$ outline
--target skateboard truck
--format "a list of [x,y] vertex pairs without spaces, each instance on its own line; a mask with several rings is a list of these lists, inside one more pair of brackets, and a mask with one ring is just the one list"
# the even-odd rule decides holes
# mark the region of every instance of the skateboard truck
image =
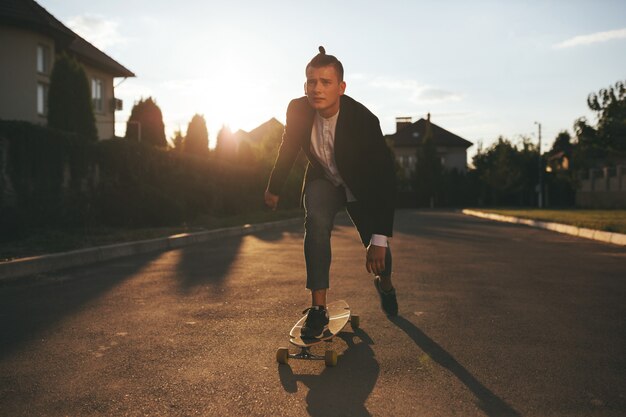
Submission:
[[277,362],[283,364],[287,364],[289,359],[314,360],[321,360],[325,361],[326,366],[336,366],[337,362],[337,355],[336,351],[327,349],[324,356],[312,354],[310,347],[300,347],[300,352],[295,354],[289,352],[289,348],[279,348],[277,352]]

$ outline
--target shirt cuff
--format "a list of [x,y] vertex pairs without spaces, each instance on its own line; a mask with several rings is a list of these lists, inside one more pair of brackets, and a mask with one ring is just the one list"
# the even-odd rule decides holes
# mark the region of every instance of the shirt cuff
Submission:
[[378,246],[383,247],[387,247],[388,245],[388,237],[383,235],[373,234],[370,241],[370,245]]

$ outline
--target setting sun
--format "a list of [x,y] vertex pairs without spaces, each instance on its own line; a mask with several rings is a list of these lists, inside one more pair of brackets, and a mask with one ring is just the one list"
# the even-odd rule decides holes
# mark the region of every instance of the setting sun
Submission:
[[266,109],[259,105],[258,98],[268,93],[262,85],[254,82],[254,78],[245,72],[240,65],[230,65],[219,68],[211,79],[207,80],[206,93],[210,103],[203,103],[206,109],[207,118],[211,124],[228,125],[234,131],[241,129],[247,130],[253,128],[274,115],[268,114]]
[[[276,84],[281,80],[275,80],[266,73],[270,67],[257,65],[262,59],[249,41],[230,39],[228,44],[224,45],[214,53],[198,56],[192,71],[175,71],[185,76],[161,82],[157,88],[145,88],[138,79],[131,79],[121,84],[117,91],[120,95],[127,94],[139,97],[154,96],[163,113],[167,139],[171,139],[179,128],[184,135],[188,124],[194,114],[200,114],[205,117],[209,134],[209,147],[214,148],[217,135],[222,126],[227,126],[234,132],[240,129],[250,131],[273,117],[281,119],[286,109],[286,98],[276,93]],[[124,136],[126,117],[120,114],[117,125],[118,135]],[[130,102],[128,109],[133,108]],[[299,92],[296,86],[293,90]]]

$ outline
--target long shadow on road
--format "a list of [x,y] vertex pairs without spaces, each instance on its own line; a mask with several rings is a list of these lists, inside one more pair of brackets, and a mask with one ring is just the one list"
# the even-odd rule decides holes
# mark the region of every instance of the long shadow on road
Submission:
[[37,338],[43,332],[57,323],[81,310],[87,303],[98,298],[134,275],[160,255],[159,252],[150,254],[122,259],[111,265],[103,263],[91,267],[69,269],[52,273],[47,277],[35,276],[0,284],[0,360],[29,341]]
[[243,236],[237,236],[228,238],[217,242],[206,243],[201,245],[189,246],[181,250],[181,256],[176,267],[179,284],[184,293],[198,286],[208,284],[219,287],[223,285],[227,275],[240,250],[243,238]]
[[[58,271],[53,273],[0,283],[0,361],[29,341],[36,339],[44,332],[66,318],[80,311],[90,302],[96,300],[114,288],[135,276],[154,261],[162,257],[165,252],[152,252],[152,253],[124,258],[110,262]],[[225,238],[218,242],[181,248],[181,254],[174,269],[183,293],[204,284],[222,286],[232,265],[240,252],[243,236]],[[255,234],[258,238],[271,241],[278,241],[284,237],[284,231],[269,231]],[[294,226],[288,230],[296,234],[299,226]]]
[[[370,346],[373,342],[366,332],[358,328],[354,333],[342,333],[338,336],[345,341],[348,347],[339,358],[337,367],[332,368],[326,367],[320,375],[295,375],[289,365],[279,365],[279,373],[281,382],[286,392],[293,393],[297,392],[297,382],[299,381],[305,384],[309,389],[307,397],[307,410],[310,416],[329,416],[333,415],[342,416],[348,415],[355,416],[371,416],[365,407],[365,402],[373,390],[379,374],[379,365]],[[361,340],[355,342],[355,337]]]
[[499,417],[520,417],[519,413],[480,382],[449,353],[412,323],[402,316],[398,316],[389,320],[407,334],[415,343],[418,347],[422,350],[433,360],[442,367],[447,369],[459,379],[474,395],[478,401],[478,405],[488,416]]
[[449,241],[460,241],[464,243],[488,243],[500,238],[505,231],[517,228],[526,228],[526,226],[508,223],[495,222],[465,215],[459,212],[450,210],[398,210],[396,216],[396,229],[403,234],[411,235],[427,239],[435,239]]
[[[247,236],[232,236],[221,240],[187,247],[181,249],[181,255],[176,267],[179,284],[183,293],[188,292],[199,286],[208,284],[215,288],[224,286],[225,281],[232,266],[241,252],[243,243]],[[295,225],[286,230],[268,230],[248,235],[265,242],[274,242],[278,245],[287,236],[302,234],[298,230],[303,226]]]

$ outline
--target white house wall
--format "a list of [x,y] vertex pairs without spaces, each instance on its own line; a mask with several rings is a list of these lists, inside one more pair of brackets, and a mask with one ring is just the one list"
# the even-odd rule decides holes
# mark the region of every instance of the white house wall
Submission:
[[467,171],[467,158],[466,151],[462,149],[454,148],[438,148],[438,153],[443,159],[443,164],[446,170],[451,170],[455,169],[458,171],[463,173]]
[[[38,81],[49,85],[49,74],[38,74],[37,69],[37,49],[38,45],[48,46],[50,53],[50,60],[53,60],[55,52],[53,40],[37,33],[0,25],[0,119],[9,120],[21,120],[33,123],[45,125],[47,120],[45,115],[39,115],[37,109],[37,87]],[[53,67],[50,62],[49,68]]]
[[[451,170],[455,169],[463,173],[467,171],[466,150],[459,148],[437,147],[437,153],[441,159],[443,166],[447,170]],[[415,170],[417,149],[416,147],[399,147],[394,149],[394,153],[396,160],[404,170],[405,175],[408,179]]]
[[[37,110],[37,86],[39,82],[49,86],[51,70],[55,60],[55,45],[53,40],[36,32],[0,25],[0,119],[7,120],[20,120],[42,125],[47,125],[47,116],[39,114]],[[115,114],[113,106],[114,93],[113,88],[113,76],[81,62],[86,72],[89,84],[90,92],[92,79],[97,78],[102,80],[102,88],[103,102],[102,111],[94,111],[99,140],[114,138]],[[48,47],[49,53],[48,72],[44,74],[37,72],[37,48],[40,45]]]
[[91,89],[92,80],[95,78],[102,80],[103,107],[101,112],[94,109],[94,114],[96,121],[96,125],[98,132],[98,138],[101,140],[106,139],[110,139],[114,137],[115,113],[112,102],[114,97],[113,76],[93,67],[83,64],[87,75],[90,91]]

